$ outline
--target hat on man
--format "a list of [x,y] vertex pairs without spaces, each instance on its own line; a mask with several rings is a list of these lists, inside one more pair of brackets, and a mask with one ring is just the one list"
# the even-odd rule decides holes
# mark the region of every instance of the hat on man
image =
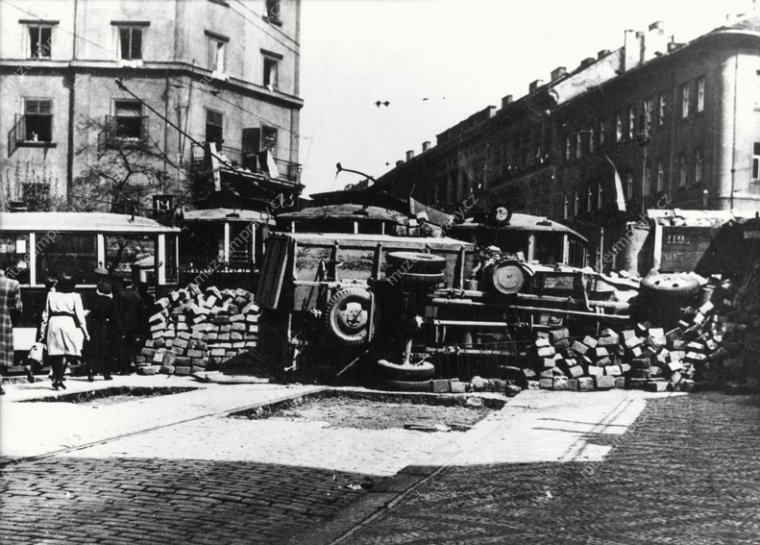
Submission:
[[110,296],[112,293],[112,288],[110,284],[105,282],[101,282],[96,285],[96,290],[98,294]]

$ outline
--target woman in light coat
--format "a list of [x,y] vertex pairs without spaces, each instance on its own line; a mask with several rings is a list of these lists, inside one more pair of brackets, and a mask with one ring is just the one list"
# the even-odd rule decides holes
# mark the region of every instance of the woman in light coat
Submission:
[[81,357],[83,342],[89,338],[81,295],[74,292],[75,283],[71,275],[63,274],[59,280],[55,290],[48,293],[45,309],[42,316],[41,333],[42,340],[46,342],[48,353],[53,369],[53,387],[56,391],[59,387],[66,389],[62,379],[69,360]]

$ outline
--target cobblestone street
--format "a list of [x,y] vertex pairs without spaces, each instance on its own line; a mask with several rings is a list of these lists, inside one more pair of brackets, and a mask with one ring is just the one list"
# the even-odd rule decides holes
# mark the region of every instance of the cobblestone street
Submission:
[[[717,394],[661,395],[621,390],[590,394],[567,392],[526,391],[464,433],[428,433],[399,429],[355,429],[291,416],[254,420],[228,417],[226,411],[308,392],[305,388],[212,385],[201,390],[110,404],[18,403],[50,392],[19,385],[2,402],[1,425],[13,431],[14,457],[0,470],[0,544],[238,544],[248,543],[326,545],[343,536],[342,543],[361,544],[546,543],[631,545],[644,543],[709,544],[757,543],[760,532],[760,405],[756,397]],[[56,427],[54,436],[68,447],[42,439],[45,419]],[[147,386],[156,380],[134,377],[120,381]],[[71,380],[71,390],[93,387]],[[35,423],[23,437],[24,420]],[[102,426],[107,417],[112,419],[112,428]]]
[[362,492],[346,489],[347,484],[358,481],[363,477],[341,472],[262,464],[189,460],[129,459],[101,459],[56,457],[34,462],[27,462],[5,469],[1,492],[3,500],[0,542],[12,544],[67,544],[72,543],[101,544],[181,544],[242,545],[252,543],[279,543],[297,529],[326,519]]
[[[622,545],[645,544],[758,544],[760,539],[760,405],[756,396],[728,396],[710,393],[650,400],[639,420],[622,436],[599,435],[588,439],[592,442],[617,446],[602,463],[464,465],[447,468],[394,507],[387,517],[371,524],[345,541],[354,544],[517,544],[529,543]],[[552,425],[560,427],[568,425],[559,420]]]

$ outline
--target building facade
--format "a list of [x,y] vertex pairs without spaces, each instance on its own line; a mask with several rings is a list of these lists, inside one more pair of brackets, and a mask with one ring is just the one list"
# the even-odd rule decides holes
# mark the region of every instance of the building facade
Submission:
[[136,198],[142,207],[150,194],[170,194],[181,200],[189,194],[193,168],[203,164],[209,149],[216,149],[224,165],[244,168],[254,176],[263,173],[287,186],[299,184],[299,112],[304,102],[299,97],[300,0],[127,0],[116,2],[93,0],[0,2],[0,185],[4,207],[9,201],[22,200],[32,209],[48,197],[66,204],[96,198],[77,190],[79,180],[86,178],[96,184],[107,183],[113,170],[117,187],[127,172]]
[[[507,95],[499,108],[490,106],[438,135],[437,144],[417,156],[407,151],[407,159],[378,180],[387,189],[453,210],[469,193],[478,197],[481,207],[505,202],[515,209],[546,216],[577,228],[597,245],[597,257],[608,251],[627,223],[636,220],[646,208],[723,209],[760,209],[760,17],[741,17],[686,44],[678,44],[666,35],[663,22],[653,23],[646,32],[625,31],[624,46],[614,51],[601,51],[594,57],[584,59],[574,71],[559,67],[551,73],[548,82],[531,82],[528,94],[516,101]],[[620,177],[622,196],[616,192],[615,173]],[[623,213],[617,203],[622,199],[627,205]]]

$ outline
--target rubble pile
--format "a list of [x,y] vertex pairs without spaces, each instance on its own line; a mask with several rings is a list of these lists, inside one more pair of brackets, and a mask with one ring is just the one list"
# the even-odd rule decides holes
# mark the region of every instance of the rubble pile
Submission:
[[155,303],[152,315],[149,319],[150,335],[138,357],[138,372],[149,374],[159,373],[185,375],[199,371],[216,368],[238,355],[255,349],[257,343],[259,312],[252,293],[242,289],[219,289],[213,286],[202,291],[196,284],[191,283],[187,287],[173,292]]
[[[636,388],[656,392],[715,388],[719,383],[738,390],[755,383],[753,363],[760,354],[760,334],[754,334],[760,324],[760,307],[754,302],[760,300],[760,281],[757,282],[758,293],[750,297],[746,290],[736,295],[735,304],[732,284],[715,275],[702,290],[701,305],[682,308],[677,326],[671,329],[655,327],[649,322],[638,323],[626,329],[604,329],[599,336],[571,338],[567,327],[537,333],[534,347],[535,367],[521,369],[521,386],[530,389],[544,389],[585,391],[618,388]],[[756,315],[749,317],[745,308],[752,308]]]

